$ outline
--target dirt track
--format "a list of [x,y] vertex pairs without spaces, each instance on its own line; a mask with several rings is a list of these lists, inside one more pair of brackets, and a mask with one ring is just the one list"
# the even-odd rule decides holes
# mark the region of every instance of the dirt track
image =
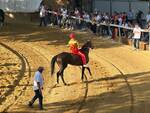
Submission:
[[[0,58],[7,58],[4,60],[6,64],[9,57],[4,57],[3,52],[7,50],[8,56],[14,55],[11,60],[11,64],[14,64],[13,61],[17,64],[9,67],[9,70],[14,70],[19,68],[18,73],[22,73],[15,76],[16,73],[5,77],[4,72],[6,70],[0,70],[2,74],[2,78],[0,82],[3,82],[3,86],[0,87],[3,91],[6,90],[7,95],[4,96],[5,99],[1,99],[0,106],[0,111],[17,112],[40,112],[38,109],[38,105],[36,102],[33,109],[27,107],[28,102],[34,94],[32,90],[32,80],[35,72],[38,66],[45,66],[44,78],[45,82],[44,89],[44,106],[45,110],[41,112],[50,113],[80,113],[78,112],[87,113],[150,113],[149,104],[149,88],[150,58],[150,53],[141,51],[132,51],[131,47],[115,43],[108,40],[95,37],[89,33],[77,32],[79,41],[82,45],[87,39],[92,39],[95,49],[90,51],[90,65],[93,74],[93,78],[90,78],[88,73],[86,73],[87,78],[87,82],[82,83],[80,79],[81,75],[80,67],[74,67],[70,66],[66,69],[65,74],[65,79],[69,86],[63,86],[62,82],[57,86],[55,85],[56,81],[56,76],[50,77],[50,61],[53,56],[59,53],[64,51],[68,51],[67,47],[65,46],[68,40],[67,36],[69,32],[64,31],[54,28],[40,28],[32,24],[13,24],[11,23],[6,26],[0,33],[1,42],[7,46],[0,46],[0,54],[1,54]],[[10,84],[6,82],[12,80],[13,75],[16,80],[16,84],[12,83],[10,88]],[[0,62],[0,66],[4,67],[2,60]],[[11,87],[13,87],[13,90],[10,90]],[[17,59],[16,62],[13,59]],[[6,81],[2,80],[6,78]],[[8,90],[11,93],[7,93]],[[1,93],[1,97],[3,96]]]

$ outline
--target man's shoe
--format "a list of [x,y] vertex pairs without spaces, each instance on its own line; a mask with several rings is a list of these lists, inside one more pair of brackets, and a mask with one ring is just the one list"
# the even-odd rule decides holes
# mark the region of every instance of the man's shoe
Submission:
[[32,108],[33,107],[31,102],[29,100],[28,106]]

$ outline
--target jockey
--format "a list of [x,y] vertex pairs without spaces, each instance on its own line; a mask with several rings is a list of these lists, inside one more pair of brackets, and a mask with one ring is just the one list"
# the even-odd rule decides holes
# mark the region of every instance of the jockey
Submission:
[[76,54],[80,56],[82,60],[83,65],[84,67],[88,67],[86,64],[86,58],[84,54],[80,52],[82,51],[79,51],[78,46],[78,42],[79,41],[75,40],[75,34],[73,33],[72,32],[69,36],[70,40],[68,44],[70,48],[72,54]]

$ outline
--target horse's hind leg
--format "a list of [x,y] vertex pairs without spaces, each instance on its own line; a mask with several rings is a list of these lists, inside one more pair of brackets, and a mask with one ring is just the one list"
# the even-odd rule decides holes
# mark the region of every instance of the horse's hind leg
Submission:
[[62,82],[63,80],[64,85],[67,85],[63,77],[63,71],[59,71],[58,73],[57,71],[57,84],[59,84],[59,76],[61,76]]
[[67,85],[64,79],[64,75],[62,73],[61,75],[62,80],[65,86],[66,85]]
[[62,67],[60,71],[61,78],[65,86],[66,85],[67,85],[64,79],[64,73],[63,75],[64,71],[64,69],[68,66],[66,65]]
[[59,84],[59,75],[60,75],[58,71],[57,73],[57,84]]

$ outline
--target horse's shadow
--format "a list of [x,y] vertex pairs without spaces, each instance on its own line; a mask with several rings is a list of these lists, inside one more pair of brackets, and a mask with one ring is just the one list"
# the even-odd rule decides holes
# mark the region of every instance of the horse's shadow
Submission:
[[53,88],[58,88],[66,86],[72,86],[85,83],[86,84],[91,82],[92,81],[96,81],[92,78],[91,80],[91,78],[83,81],[77,82],[68,83],[65,85],[58,84],[56,83]]
[[66,85],[71,86],[78,84],[77,82],[73,82]]
[[65,85],[57,84],[57,82],[53,88],[58,88],[66,86],[71,86],[79,84],[76,82],[71,82],[73,83],[69,83]]

